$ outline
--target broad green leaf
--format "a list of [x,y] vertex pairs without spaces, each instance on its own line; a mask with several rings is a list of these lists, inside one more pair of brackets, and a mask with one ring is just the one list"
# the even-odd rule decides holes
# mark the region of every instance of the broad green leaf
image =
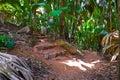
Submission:
[[102,30],[100,33],[100,35],[105,35],[109,33],[105,30]]
[[36,4],[31,4],[32,8],[34,9],[39,7],[43,7],[47,5],[44,3],[38,3]]
[[67,5],[66,7],[60,8],[60,10],[67,10],[68,9]]
[[3,42],[8,38],[4,35],[0,35],[0,41]]
[[60,16],[60,15],[62,12],[62,10],[55,10],[50,12],[50,16]]
[[46,4],[44,3],[38,3],[37,6],[40,7],[46,6]]
[[5,42],[5,47],[9,48],[10,49],[14,48],[15,44],[15,43],[13,39],[8,37],[6,41]]
[[96,26],[92,31],[92,33],[98,33],[102,31],[103,30],[103,26],[101,24],[100,26]]

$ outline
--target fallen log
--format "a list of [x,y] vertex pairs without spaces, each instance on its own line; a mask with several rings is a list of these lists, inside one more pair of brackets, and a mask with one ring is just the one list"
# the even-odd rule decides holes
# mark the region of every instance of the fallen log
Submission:
[[60,40],[56,40],[55,45],[58,46],[59,46],[67,50],[69,53],[75,55],[73,54],[80,53],[82,56],[82,52],[74,46],[67,42],[68,41]]

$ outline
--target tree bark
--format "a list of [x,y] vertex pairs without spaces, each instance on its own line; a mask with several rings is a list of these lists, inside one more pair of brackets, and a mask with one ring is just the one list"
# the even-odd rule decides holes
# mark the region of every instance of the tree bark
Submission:
[[119,34],[119,49],[118,62],[118,72],[119,70],[118,76],[118,80],[120,80],[120,0],[118,0],[117,4],[118,6],[118,22]]
[[[60,17],[60,37],[61,39],[65,39],[64,30],[64,11],[63,11]],[[64,7],[65,3],[65,0],[62,0],[61,3],[61,7]]]
[[110,0],[109,1],[109,7],[108,5],[109,9],[109,17],[110,17],[109,21],[110,25],[109,23],[110,27],[110,32],[112,32],[112,27],[113,29],[112,22],[113,22],[112,19],[112,10],[111,5],[112,7],[111,2]]

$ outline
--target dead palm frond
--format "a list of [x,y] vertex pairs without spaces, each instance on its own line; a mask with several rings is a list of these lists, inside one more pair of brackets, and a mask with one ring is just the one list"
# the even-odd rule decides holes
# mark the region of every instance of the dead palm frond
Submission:
[[16,56],[5,53],[1,53],[0,51],[0,80],[33,80],[31,71],[25,61],[24,61]]
[[118,31],[117,31],[110,33],[104,36],[101,42],[102,47],[103,46],[107,46],[113,43],[113,44],[117,43],[119,38]]
[[[108,53],[106,54],[112,55],[112,60],[111,58],[112,61],[116,59],[119,54],[119,43],[118,45],[119,36],[118,31],[116,31],[111,33],[110,33],[104,36],[101,42],[101,44],[103,47],[103,54]],[[113,59],[113,57],[114,57],[114,58]]]

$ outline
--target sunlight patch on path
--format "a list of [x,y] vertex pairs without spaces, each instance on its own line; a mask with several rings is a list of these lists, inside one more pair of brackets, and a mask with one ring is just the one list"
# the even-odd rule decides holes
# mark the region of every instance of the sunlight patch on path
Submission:
[[67,65],[71,67],[78,67],[80,70],[85,71],[87,70],[87,68],[91,69],[95,67],[95,64],[101,62],[100,60],[92,61],[94,62],[87,63],[79,59],[77,60],[69,60],[62,62],[62,63]]

